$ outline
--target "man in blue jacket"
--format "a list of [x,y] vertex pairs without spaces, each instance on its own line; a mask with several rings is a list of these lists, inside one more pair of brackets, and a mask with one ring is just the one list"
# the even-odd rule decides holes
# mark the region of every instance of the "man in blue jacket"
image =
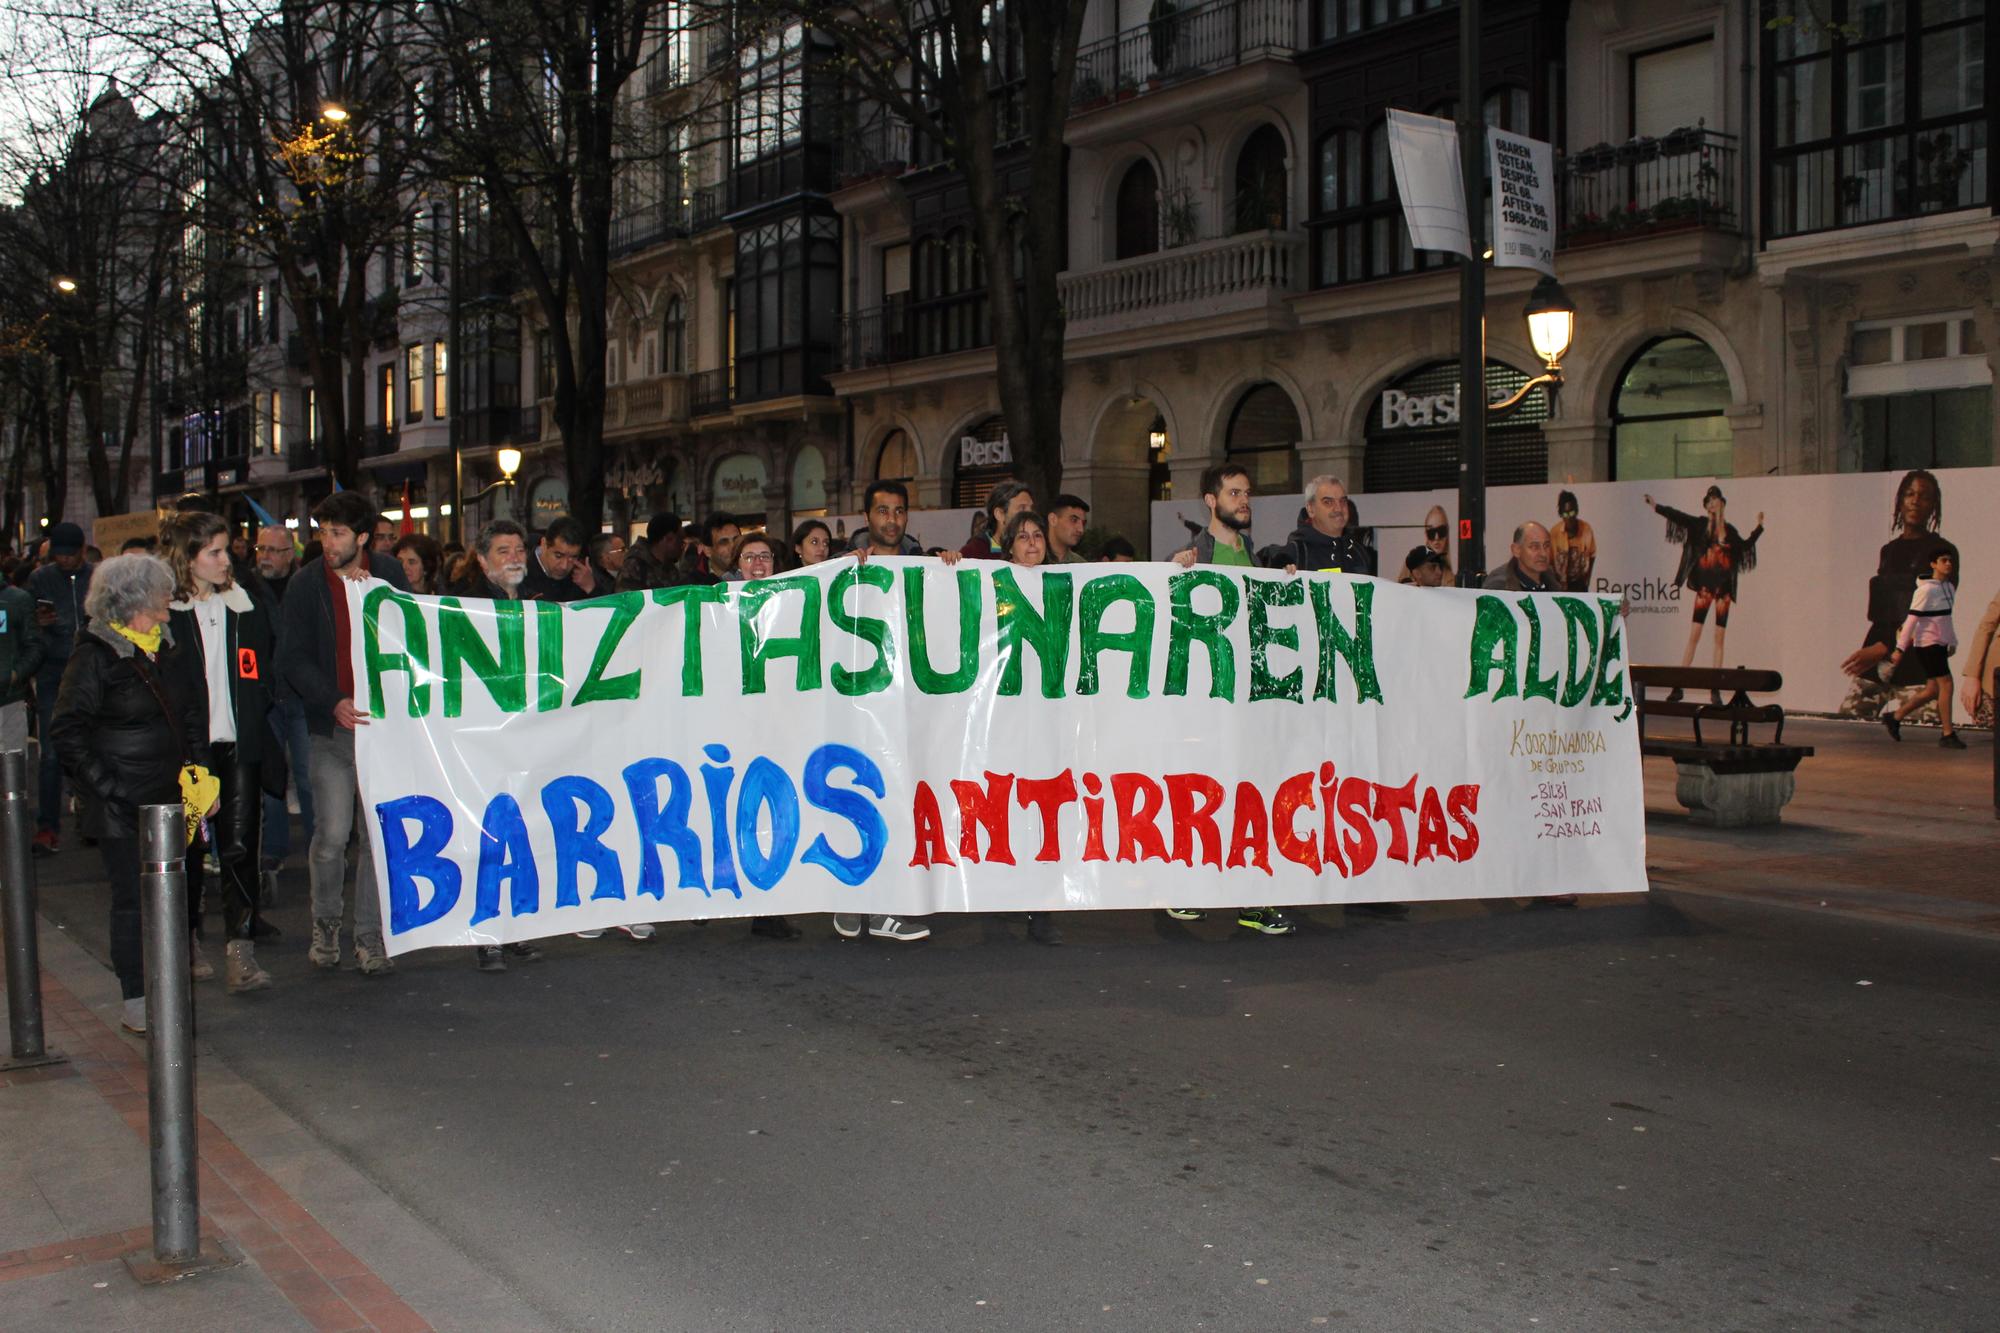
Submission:
[[34,600],[36,621],[44,640],[44,654],[35,677],[40,735],[43,739],[39,773],[39,818],[32,849],[39,855],[59,851],[60,815],[63,799],[63,774],[54,749],[47,741],[60,685],[78,632],[86,619],[83,610],[92,568],[84,559],[85,536],[79,525],[62,521],[48,529],[49,560],[30,575],[28,589]]

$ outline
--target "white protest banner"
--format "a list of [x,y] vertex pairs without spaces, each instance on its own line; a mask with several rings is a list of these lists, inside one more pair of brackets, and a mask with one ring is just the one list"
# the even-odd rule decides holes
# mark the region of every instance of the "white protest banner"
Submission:
[[1494,230],[1493,263],[1497,266],[1533,267],[1554,276],[1555,218],[1553,159],[1551,144],[1489,127],[1487,133],[1493,190]]
[[1473,256],[1461,169],[1457,127],[1449,120],[1390,109],[1387,118],[1392,167],[1414,248],[1447,251],[1469,257]]
[[896,913],[1272,905],[1645,890],[1643,793],[1616,600],[1410,588],[1359,577],[1147,565],[1022,568],[1000,563],[841,559],[774,580],[624,594],[565,605],[407,596],[378,583],[349,587],[357,700],[375,719],[357,732],[358,763],[390,950],[493,943],[640,921],[804,912]]

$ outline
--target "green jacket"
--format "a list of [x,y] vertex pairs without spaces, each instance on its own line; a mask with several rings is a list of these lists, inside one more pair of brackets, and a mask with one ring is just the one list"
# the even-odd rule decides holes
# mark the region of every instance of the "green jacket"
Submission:
[[34,599],[26,590],[14,587],[0,588],[0,706],[25,701],[32,681],[43,662],[45,651],[44,639],[36,623]]

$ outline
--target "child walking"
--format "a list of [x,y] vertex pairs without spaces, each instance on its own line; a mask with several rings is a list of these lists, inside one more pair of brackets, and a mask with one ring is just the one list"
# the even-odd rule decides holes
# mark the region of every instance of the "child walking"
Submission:
[[1918,581],[1908,614],[1898,635],[1896,648],[1889,660],[1891,671],[1907,653],[1914,656],[1924,672],[1927,684],[1893,712],[1883,714],[1883,724],[1893,739],[1900,740],[1901,720],[1935,697],[1943,729],[1939,742],[1941,747],[1964,750],[1966,746],[1953,728],[1953,683],[1950,675],[1949,654],[1958,646],[1952,619],[1955,589],[1949,581],[1956,567],[1953,554],[1939,551],[1931,560],[1931,576]]

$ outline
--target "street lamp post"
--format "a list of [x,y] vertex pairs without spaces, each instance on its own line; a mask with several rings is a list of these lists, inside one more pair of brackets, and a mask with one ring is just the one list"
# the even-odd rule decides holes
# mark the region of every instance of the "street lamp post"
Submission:
[[1458,107],[1462,186],[1467,210],[1469,254],[1461,258],[1459,410],[1459,575],[1462,586],[1477,587],[1485,573],[1485,408],[1484,263],[1480,228],[1471,224],[1482,194],[1484,143],[1483,100],[1480,74],[1481,0],[1460,0]]

